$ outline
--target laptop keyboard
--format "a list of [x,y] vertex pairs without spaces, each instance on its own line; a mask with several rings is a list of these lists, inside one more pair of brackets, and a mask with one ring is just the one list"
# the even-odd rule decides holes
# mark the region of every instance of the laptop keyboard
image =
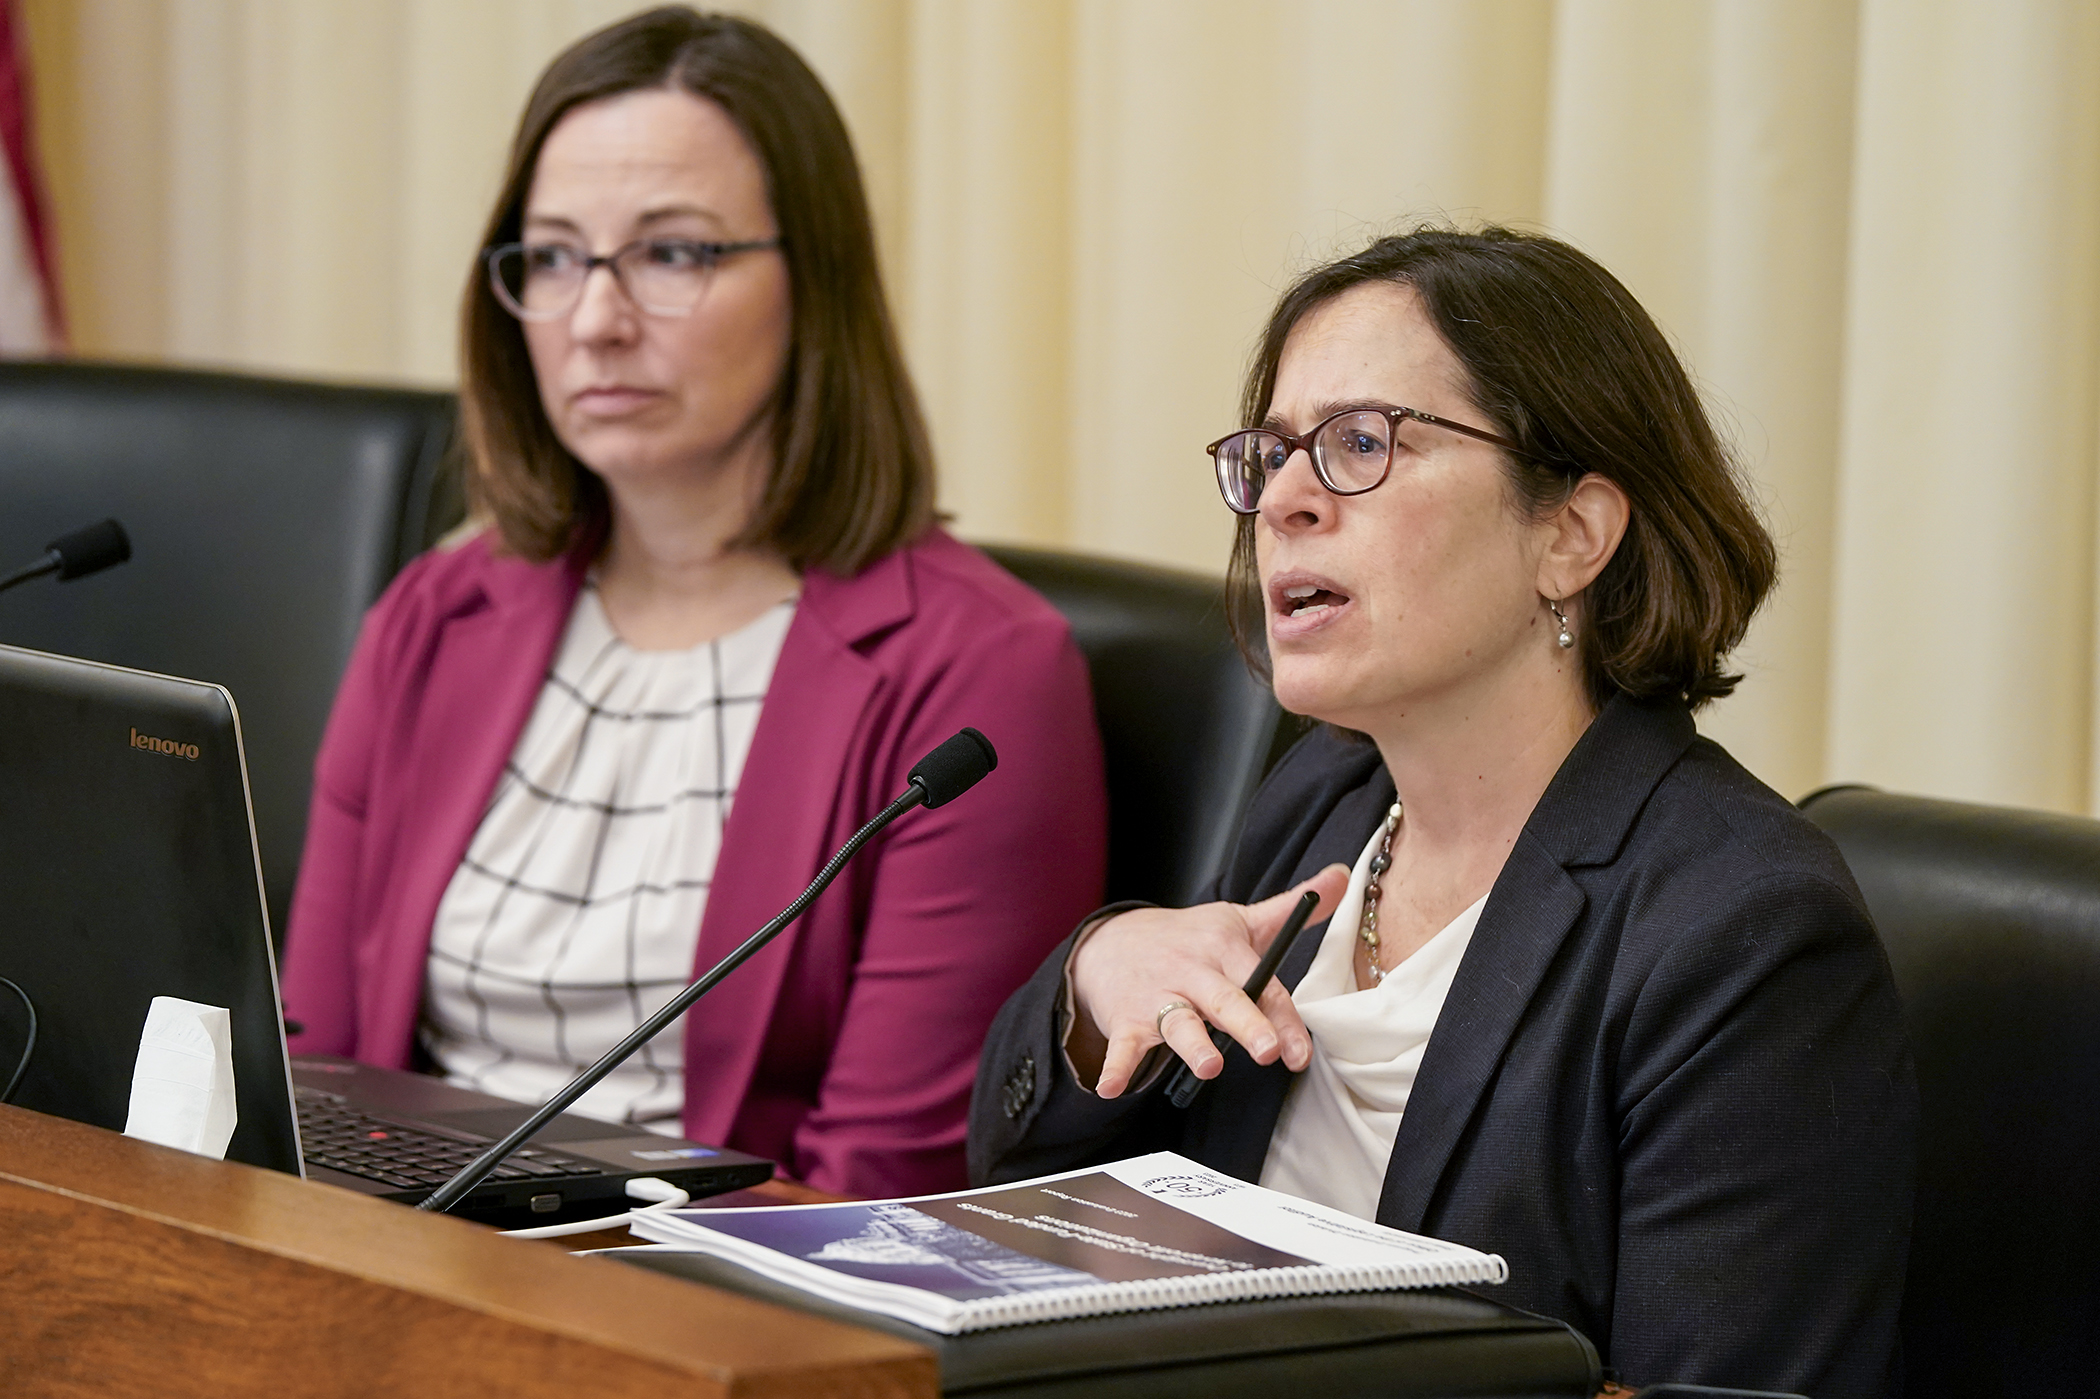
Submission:
[[[297,1086],[296,1095],[303,1158],[309,1167],[321,1166],[399,1189],[433,1188],[444,1183],[493,1144],[491,1139],[428,1125],[412,1125],[368,1114],[321,1090]],[[603,1166],[528,1143],[491,1172],[489,1181],[553,1180],[607,1174]]]

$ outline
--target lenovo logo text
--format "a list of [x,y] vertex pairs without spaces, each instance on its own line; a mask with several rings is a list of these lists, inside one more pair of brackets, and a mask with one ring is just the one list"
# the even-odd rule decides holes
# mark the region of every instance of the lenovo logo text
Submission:
[[177,742],[141,734],[134,727],[130,732],[130,746],[192,761],[200,760],[200,751],[198,745]]

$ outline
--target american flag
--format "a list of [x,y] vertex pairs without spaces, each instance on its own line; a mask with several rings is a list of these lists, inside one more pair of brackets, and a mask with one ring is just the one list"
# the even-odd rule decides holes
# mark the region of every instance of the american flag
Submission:
[[0,357],[32,357],[54,353],[63,346],[63,324],[55,274],[53,239],[35,153],[25,35],[15,0],[0,0],[0,156],[0,284]]

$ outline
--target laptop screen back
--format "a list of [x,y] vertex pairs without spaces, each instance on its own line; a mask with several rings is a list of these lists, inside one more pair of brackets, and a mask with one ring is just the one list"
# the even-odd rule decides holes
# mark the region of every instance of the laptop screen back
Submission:
[[[238,1118],[227,1159],[300,1173],[272,945],[261,892],[238,720],[229,694],[215,686],[0,646],[0,971],[31,996],[39,1019],[36,1052],[14,1099],[16,1105],[116,1130],[125,1126],[140,1036],[152,998],[165,994],[230,1010]],[[0,993],[0,1075],[11,1071],[21,1044],[21,1009]]]

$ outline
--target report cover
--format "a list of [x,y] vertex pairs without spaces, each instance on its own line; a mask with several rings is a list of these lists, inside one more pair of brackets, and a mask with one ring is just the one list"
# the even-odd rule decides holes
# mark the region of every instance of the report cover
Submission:
[[973,1191],[889,1201],[752,1209],[684,1210],[642,1218],[632,1228],[659,1244],[706,1252],[834,1301],[861,1306],[949,1334],[994,1326],[1122,1311],[1269,1296],[1504,1281],[1504,1260],[1474,1250],[1394,1230],[1214,1172],[1172,1153],[1158,1153],[1089,1169]]

